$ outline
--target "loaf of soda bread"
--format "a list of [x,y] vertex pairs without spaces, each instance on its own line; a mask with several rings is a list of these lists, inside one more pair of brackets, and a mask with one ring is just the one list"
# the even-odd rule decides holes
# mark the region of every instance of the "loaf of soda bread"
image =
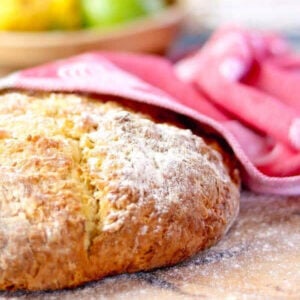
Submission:
[[224,160],[225,152],[210,145],[189,130],[165,123],[160,123],[153,117],[143,114],[116,102],[103,101],[80,95],[52,93],[27,93],[19,91],[5,91],[0,96],[0,290],[45,290],[72,287],[109,275],[151,269],[175,264],[210,246],[220,239],[236,217],[239,206],[239,183],[237,171]]

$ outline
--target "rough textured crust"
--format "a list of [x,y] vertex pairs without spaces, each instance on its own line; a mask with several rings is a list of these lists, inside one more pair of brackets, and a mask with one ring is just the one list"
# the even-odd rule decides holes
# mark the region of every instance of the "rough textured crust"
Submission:
[[215,243],[233,222],[239,208],[239,186],[229,174],[235,174],[222,162],[222,155],[188,130],[179,129],[167,124],[158,124],[149,118],[126,109],[117,103],[96,101],[82,96],[59,94],[31,94],[8,92],[0,95],[0,289],[23,289],[32,290],[70,287],[111,274],[149,269],[174,264]]

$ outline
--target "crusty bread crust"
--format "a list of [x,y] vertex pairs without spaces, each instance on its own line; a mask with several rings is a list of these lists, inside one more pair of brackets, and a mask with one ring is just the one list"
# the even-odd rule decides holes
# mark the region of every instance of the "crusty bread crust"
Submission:
[[209,146],[199,137],[186,130],[167,124],[159,124],[148,117],[131,111],[114,102],[104,102],[70,94],[32,94],[17,92],[5,92],[0,98],[0,289],[18,289],[35,290],[71,287],[112,274],[145,270],[176,263],[215,243],[224,233],[237,215],[239,204],[239,186],[230,175],[234,173],[223,162],[222,155]]

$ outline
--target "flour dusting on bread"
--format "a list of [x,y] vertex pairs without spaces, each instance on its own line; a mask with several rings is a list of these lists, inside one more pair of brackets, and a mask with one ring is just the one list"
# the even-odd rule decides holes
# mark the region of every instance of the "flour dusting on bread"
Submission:
[[145,270],[176,263],[215,243],[235,220],[239,205],[239,186],[231,176],[233,170],[223,159],[223,151],[219,152],[189,130],[180,129],[170,124],[158,123],[155,118],[136,112],[117,102],[106,102],[74,94],[7,92],[0,95],[0,208],[0,289],[54,289],[74,286],[112,274]]

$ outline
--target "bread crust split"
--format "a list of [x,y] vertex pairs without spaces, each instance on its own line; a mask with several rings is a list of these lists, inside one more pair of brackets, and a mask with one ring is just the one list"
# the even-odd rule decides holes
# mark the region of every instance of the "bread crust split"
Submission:
[[214,244],[231,225],[237,214],[239,206],[239,188],[237,172],[224,163],[223,154],[205,143],[203,139],[195,135],[189,130],[180,129],[172,125],[158,123],[152,118],[135,112],[115,102],[104,102],[83,96],[68,94],[46,93],[4,92],[0,96],[0,290],[47,290],[71,287],[112,274],[152,269],[177,263]]

